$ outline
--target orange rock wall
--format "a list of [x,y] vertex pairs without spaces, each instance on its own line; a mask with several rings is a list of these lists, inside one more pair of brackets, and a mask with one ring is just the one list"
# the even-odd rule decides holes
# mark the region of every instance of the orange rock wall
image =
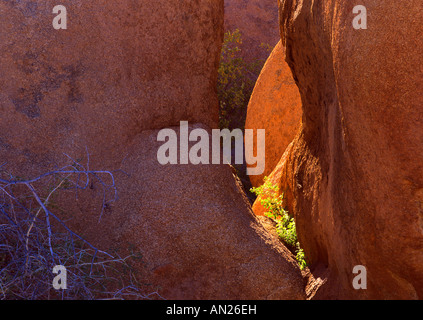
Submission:
[[[245,129],[265,129],[266,144],[265,155],[265,172],[261,175],[252,175],[249,177],[253,186],[257,187],[263,183],[263,178],[271,173],[278,163],[286,148],[291,142],[300,129],[302,112],[301,105],[301,98],[290,69],[288,65],[284,60],[284,49],[280,41],[268,59],[258,79],[249,103],[248,108]],[[254,145],[254,152],[256,152],[256,145]]]
[[[303,103],[303,127],[287,156],[286,166],[291,173],[282,183],[288,184],[294,195],[293,206],[301,243],[314,268],[327,268],[330,274],[326,283],[318,297],[387,299],[394,298],[411,299],[423,297],[423,217],[422,211],[423,165],[422,67],[423,35],[423,12],[420,0],[414,0],[403,3],[391,0],[384,1],[366,0],[358,2],[343,0],[305,1],[299,0],[280,0],[281,31],[287,59],[299,87]],[[366,6],[368,13],[368,30],[356,30],[352,27],[353,7],[358,4]],[[367,268],[368,278],[367,290],[354,290],[352,286],[354,265],[363,265]]]

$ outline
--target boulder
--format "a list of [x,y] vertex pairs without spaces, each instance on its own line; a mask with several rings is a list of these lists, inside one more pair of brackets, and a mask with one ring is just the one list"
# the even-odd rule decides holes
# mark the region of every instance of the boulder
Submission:
[[[248,106],[245,129],[265,129],[266,146],[265,153],[265,169],[263,174],[249,176],[252,185],[256,187],[263,183],[263,178],[271,173],[278,163],[286,148],[292,141],[300,129],[302,111],[301,108],[301,98],[290,69],[284,58],[284,46],[279,42],[268,59],[258,79]],[[256,146],[254,143],[254,152],[256,152]],[[256,142],[256,138],[252,141]]]
[[[294,258],[276,238],[267,232],[253,214],[241,188],[228,165],[161,165],[156,155],[162,143],[157,141],[159,131],[185,120],[209,130],[217,125],[218,106],[216,94],[217,71],[223,34],[223,1],[210,0],[188,1],[134,1],[115,2],[96,0],[88,2],[79,0],[66,4],[68,19],[67,30],[55,30],[52,26],[52,8],[57,4],[52,1],[12,1],[0,1],[0,82],[2,89],[0,93],[0,154],[3,170],[7,168],[17,176],[27,178],[69,162],[65,153],[91,170],[111,170],[119,197],[113,202],[105,204],[102,196],[109,197],[110,187],[103,195],[103,184],[112,181],[93,179],[84,190],[70,196],[64,191],[58,193],[55,205],[63,209],[55,211],[71,228],[100,250],[114,249],[122,257],[135,251],[142,254],[142,261],[135,266],[139,279],[168,299],[304,299],[304,282]],[[37,190],[44,200],[46,190],[37,184]]]
[[[233,174],[229,165],[161,165],[157,160],[157,150],[163,142],[157,142],[158,130],[144,131],[134,139],[120,168],[125,174],[117,172],[116,177],[119,199],[110,205],[107,212],[98,224],[101,184],[94,182],[93,188],[79,194],[77,217],[78,229],[83,229],[87,239],[100,248],[118,247],[122,255],[130,247],[141,253],[143,258],[142,277],[166,299],[253,299],[305,299],[305,283],[294,257],[281,243],[276,236],[266,231],[261,222],[253,213],[240,183]],[[189,128],[207,128],[203,125],[197,124]]]
[[[328,275],[325,283],[316,294],[315,298],[376,299],[423,299],[423,143],[422,76],[423,24],[423,12],[420,1],[414,0],[399,4],[393,0],[384,1],[366,0],[359,3],[343,0],[310,1],[294,0],[279,1],[283,43],[286,48],[286,58],[298,85],[303,104],[303,122],[301,131],[294,141],[286,164],[289,174],[283,183],[288,184],[294,195],[291,205],[295,216],[300,242],[314,270],[326,270]],[[353,14],[353,7],[358,4],[365,5],[368,13],[368,29],[355,30],[352,23],[357,14]],[[354,290],[354,268],[359,264],[367,269],[367,290]]]
[[130,141],[143,130],[178,125],[181,119],[205,124],[214,128],[217,124],[218,104],[216,93],[217,70],[223,34],[223,1],[208,0],[192,1],[126,1],[117,3],[103,0],[85,1],[72,1],[66,5],[68,22],[66,30],[54,30],[52,22],[56,15],[51,12],[58,1],[1,1],[0,6],[0,71],[1,77],[0,108],[0,154],[10,155],[15,164],[19,161],[46,167],[62,158],[65,152],[77,158],[84,154],[86,146],[94,158],[105,160],[116,159]]

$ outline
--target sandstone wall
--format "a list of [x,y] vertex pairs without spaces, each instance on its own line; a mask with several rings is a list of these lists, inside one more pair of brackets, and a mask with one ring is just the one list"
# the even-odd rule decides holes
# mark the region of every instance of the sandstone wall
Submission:
[[[294,192],[293,204],[300,240],[314,268],[327,268],[330,274],[327,283],[320,292],[320,297],[353,298],[423,298],[423,216],[422,212],[423,165],[422,96],[423,84],[421,54],[423,47],[422,32],[423,11],[419,0],[406,2],[365,0],[358,2],[343,0],[310,1],[294,0],[281,0],[280,5],[282,39],[286,49],[286,57],[299,87],[303,103],[303,127],[287,157],[286,165],[291,173],[283,182]],[[352,27],[353,7],[360,4],[368,9],[368,30],[356,30]],[[354,265],[365,265],[368,272],[368,289],[356,291],[352,287]]]

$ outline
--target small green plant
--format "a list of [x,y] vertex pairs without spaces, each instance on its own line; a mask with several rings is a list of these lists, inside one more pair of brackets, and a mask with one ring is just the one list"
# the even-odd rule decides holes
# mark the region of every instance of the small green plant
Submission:
[[[247,113],[247,108],[256,82],[265,63],[265,59],[261,58],[256,58],[249,61],[246,60],[241,48],[243,43],[242,33],[237,29],[227,31],[224,36],[224,40],[222,48],[218,72],[217,91],[219,102],[219,128],[232,130],[238,128],[242,130],[245,128],[245,124]],[[255,196],[248,191],[251,187],[250,181],[246,173],[246,166],[243,164],[233,164],[251,202],[255,201]],[[261,52],[261,56],[265,57],[269,55],[273,48],[268,44],[263,43],[257,48],[253,48]]]
[[[233,31],[227,31],[224,36],[224,40],[221,53],[220,65],[218,71],[218,80],[217,89],[220,107],[219,112],[219,126],[221,129],[226,128],[230,129],[239,128],[244,129],[247,107],[256,81],[265,62],[262,58],[248,63],[242,56],[241,46],[243,41],[241,32],[237,29]],[[269,51],[269,45],[262,44],[260,47],[262,50]]]
[[298,242],[297,241],[296,254],[296,259],[299,264],[301,270],[304,270],[307,266],[307,265],[304,252],[302,248],[300,248],[300,246]]
[[283,194],[278,195],[279,191],[279,187],[272,184],[265,176],[264,180],[264,184],[256,188],[251,188],[251,192],[261,197],[260,203],[266,210],[265,215],[275,221],[276,225],[276,230],[279,237],[290,250],[295,254],[301,270],[303,270],[307,265],[304,253],[300,246],[300,244],[297,237],[295,221],[293,217],[289,216],[288,211],[285,210],[283,204]]

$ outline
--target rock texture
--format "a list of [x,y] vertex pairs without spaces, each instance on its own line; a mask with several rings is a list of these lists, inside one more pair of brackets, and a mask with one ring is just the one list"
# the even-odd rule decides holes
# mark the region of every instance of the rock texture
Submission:
[[[281,29],[287,59],[299,87],[303,103],[303,128],[286,157],[289,174],[283,183],[288,184],[294,195],[293,205],[300,241],[314,268],[327,267],[329,274],[326,284],[316,293],[316,298],[423,299],[423,124],[422,103],[423,80],[422,57],[423,10],[420,1],[414,0],[401,4],[392,0],[383,1],[365,0],[358,3],[345,0],[308,1],[296,0],[284,0],[280,2]],[[352,27],[353,7],[358,4],[365,5],[368,11],[368,30],[356,30]],[[352,272],[354,265],[364,265],[367,269],[367,290],[354,290],[352,286],[354,276]]]
[[209,129],[216,125],[217,116],[216,79],[223,32],[223,0],[175,1],[73,1],[67,5],[68,30],[53,30],[52,25],[54,1],[0,1],[0,86],[0,157],[10,171],[22,177],[32,176],[68,161],[63,152],[86,163],[85,147],[90,153],[90,169],[114,170],[119,199],[106,206],[100,224],[98,220],[103,197],[101,184],[95,179],[84,192],[62,199],[67,221],[71,227],[100,249],[115,248],[123,256],[131,248],[142,253],[144,263],[136,266],[142,280],[151,284],[165,299],[304,299],[304,282],[292,256],[275,238],[267,233],[252,214],[249,204],[232,174],[229,166],[159,165],[156,152],[162,143],[157,142],[158,129],[179,124],[179,120],[187,120]]
[[[292,141],[300,129],[302,111],[301,106],[301,98],[290,69],[288,65],[284,60],[284,49],[280,41],[268,59],[258,79],[249,103],[248,108],[245,128],[254,130],[261,129],[266,129],[265,170],[263,174],[249,177],[253,186],[257,187],[263,183],[263,178],[271,173],[278,163],[286,148]],[[254,151],[256,154],[256,145],[254,145]]]
[[243,44],[241,47],[243,56],[247,61],[251,61],[261,59],[266,60],[269,54],[269,52],[263,48],[259,48],[261,44],[267,44],[273,47],[277,44],[280,38],[278,23],[278,8],[276,0],[225,0],[225,30],[232,30],[238,29],[242,32]]
[[[103,0],[89,1],[76,1],[66,4],[68,15],[68,30],[53,30],[52,22],[55,15],[51,12],[57,1],[29,1],[1,1],[0,6],[0,68],[1,80],[0,139],[3,150],[8,147],[7,154],[15,153],[12,159],[47,165],[48,160],[58,161],[57,156],[66,151],[76,157],[83,153],[86,145],[92,155],[102,159],[121,153],[124,146],[143,130],[179,124],[180,119],[203,123],[211,127],[216,126],[218,105],[216,94],[217,69],[223,33],[223,1],[202,0],[198,1],[126,1],[118,3]],[[19,153],[18,149],[25,150],[25,155]]]
[[[152,284],[152,288],[158,287],[161,295],[168,299],[304,299],[305,295],[303,278],[294,258],[278,239],[267,232],[253,214],[251,208],[239,182],[235,180],[230,167],[226,165],[160,165],[157,160],[157,150],[162,143],[156,141],[158,131],[145,131],[135,138],[120,168],[129,175],[119,174],[119,201],[113,204],[101,224],[97,224],[98,214],[82,215],[77,220],[83,225],[90,226],[91,230],[87,230],[87,235],[95,235],[92,240],[106,248],[117,242],[123,250],[131,245],[141,251],[145,265],[144,276]],[[87,199],[94,199],[98,194],[99,184],[84,194]],[[86,205],[88,201],[81,199],[83,212],[87,212]],[[91,207],[88,212],[99,212],[100,208]],[[201,124],[193,127],[205,127]]]

